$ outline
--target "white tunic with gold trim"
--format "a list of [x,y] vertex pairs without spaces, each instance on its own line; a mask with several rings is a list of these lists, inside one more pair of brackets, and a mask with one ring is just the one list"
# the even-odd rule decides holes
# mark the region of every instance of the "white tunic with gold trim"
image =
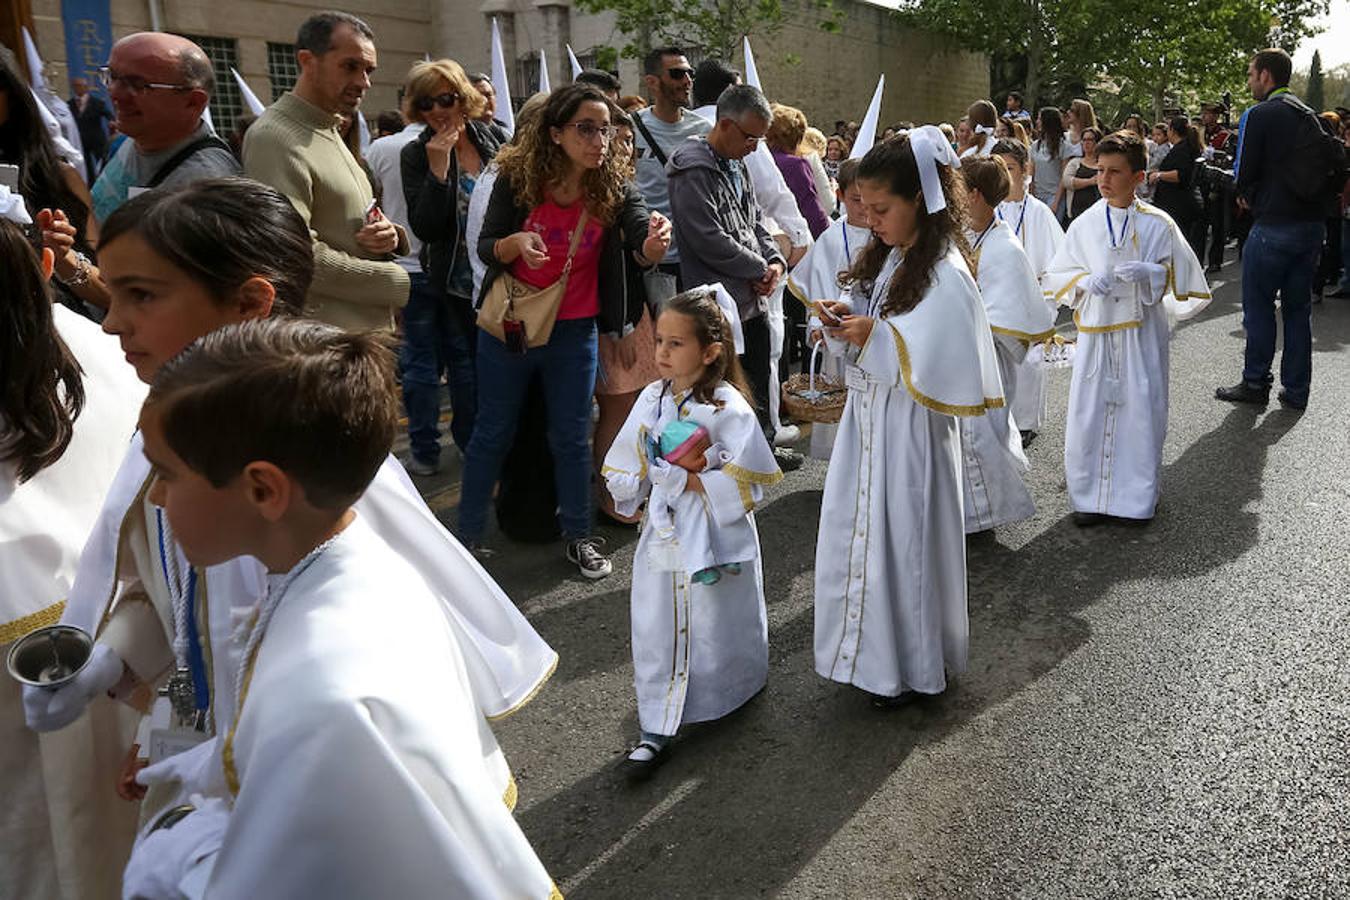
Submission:
[[[1015,237],[1020,241],[1038,281],[1043,277],[1064,241],[1064,232],[1055,215],[1044,202],[1027,192],[1023,201],[1005,201],[998,206],[998,214],[1002,221],[1012,229]],[[1005,385],[1013,395],[1008,405],[1019,430],[1034,430],[1042,428],[1046,407],[1046,370],[1040,362],[1023,358],[1015,367],[1011,385],[1005,380]],[[1047,303],[1053,325],[1057,305],[1052,301]]]
[[[918,306],[904,314],[876,318],[869,338],[860,351],[847,349],[850,390],[826,480],[817,545],[815,579],[815,666],[821,676],[892,697],[908,690],[937,694],[946,688],[944,668],[958,674],[966,667],[968,632],[959,417],[981,415],[1003,404],[992,337],[976,284],[958,250],[950,247],[934,269],[932,282]],[[871,292],[856,287],[849,301],[859,313],[878,309],[899,263],[900,253],[892,251]],[[831,350],[844,349],[830,337]]]
[[[744,561],[740,574],[725,573],[715,585],[690,583],[688,570],[672,570],[653,553],[659,539],[655,529],[645,522],[634,559],[631,595],[632,643],[641,730],[672,736],[682,723],[715,720],[735,710],[765,686],[768,667],[767,625],[759,547],[752,509],[763,497],[763,487],[782,478],[750,403],[733,387],[722,383],[713,395],[723,406],[699,403],[683,393],[674,397],[662,381],[645,388],[606,457],[603,472],[619,513],[631,516],[650,491],[647,441],[677,417],[698,422],[724,449],[727,460],[720,469],[699,473],[704,493],[686,492],[678,498],[675,513],[679,540],[707,539],[710,554],[724,561]],[[680,526],[680,520],[697,519],[698,527]]]
[[[1157,208],[1136,199],[1125,209],[1112,208],[1110,229],[1106,201],[1101,200],[1075,220],[1043,284],[1046,296],[1073,308],[1078,334],[1066,423],[1065,454],[1066,480],[1073,510],[1136,519],[1152,518],[1158,498],[1163,444],[1167,430],[1170,318],[1188,319],[1212,302],[1201,265],[1174,221]],[[1092,294],[1085,288],[1092,275],[1114,270],[1115,266],[1133,260],[1163,265],[1166,275],[1156,283],[1137,284],[1115,281],[1107,295]]]
[[[322,897],[336,900],[379,897],[551,898],[557,890],[504,803],[498,775],[484,764],[501,755],[476,698],[461,638],[419,572],[380,538],[361,514],[285,588],[244,671],[239,717],[225,740],[223,759],[233,809],[204,894],[212,898]],[[274,592],[289,580],[272,576]]]
[[[20,684],[0,673],[0,893],[0,897],[65,899],[116,896],[136,825],[136,809],[115,796],[113,787],[139,718],[131,709],[100,698],[86,714],[62,731],[37,735],[25,726]],[[125,363],[116,341],[92,323],[59,305],[52,308],[55,327],[83,371],[85,403],[62,458],[20,485],[12,463],[0,463],[0,657],[25,633],[60,620],[83,547],[136,424],[145,389]]]
[[1044,340],[1053,334],[1053,320],[1025,253],[1007,225],[995,219],[983,234],[966,233],[973,247],[977,246],[976,278],[993,335],[999,371],[1007,404],[982,416],[964,417],[960,421],[963,458],[964,513],[966,533],[974,533],[1033,516],[1036,508],[1022,477],[1028,467],[1017,425],[1010,420],[1009,408],[1014,402],[1015,370],[1032,342]]
[[[873,238],[870,229],[849,224],[846,219],[841,219],[822,233],[793,270],[788,280],[788,290],[800,301],[810,307],[816,300],[836,300],[848,292],[839,285],[839,274],[849,269],[856,258]],[[838,428],[836,424],[812,423],[809,451],[812,458],[829,459]],[[843,366],[838,357],[827,355],[819,364],[819,371],[833,378],[843,379]],[[818,323],[812,322],[810,329],[818,328]]]

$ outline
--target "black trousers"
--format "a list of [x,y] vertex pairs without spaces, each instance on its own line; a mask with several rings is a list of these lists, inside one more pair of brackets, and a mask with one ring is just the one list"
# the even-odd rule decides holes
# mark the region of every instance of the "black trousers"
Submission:
[[778,385],[770,385],[770,335],[766,314],[759,314],[754,318],[742,321],[742,328],[745,344],[745,352],[739,356],[741,364],[754,396],[757,417],[768,441],[773,447],[774,431],[770,422],[768,411],[769,389],[776,389]]

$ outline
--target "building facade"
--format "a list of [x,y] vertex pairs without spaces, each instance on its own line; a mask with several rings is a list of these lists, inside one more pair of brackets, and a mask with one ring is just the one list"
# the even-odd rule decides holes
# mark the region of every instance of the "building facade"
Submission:
[[[888,88],[881,122],[953,120],[974,99],[989,96],[989,68],[985,56],[962,51],[939,38],[896,25],[886,9],[856,0],[842,0],[842,29],[836,33],[821,32],[806,0],[785,0],[786,24],[769,37],[750,35],[761,79],[771,99],[801,107],[813,122],[828,132],[836,119],[861,119],[880,73],[886,73]],[[566,49],[570,44],[583,65],[593,65],[599,49],[624,44],[627,38],[615,32],[612,15],[579,13],[565,0],[345,0],[339,7],[365,19],[376,33],[379,67],[362,111],[369,117],[397,106],[398,90],[410,66],[427,55],[453,57],[470,70],[488,71],[491,20],[498,22],[514,98],[528,97],[539,83],[539,51],[543,49],[552,86],[571,81]],[[157,29],[183,34],[200,44],[216,65],[218,90],[210,109],[218,130],[225,133],[245,110],[229,69],[236,69],[265,104],[291,87],[297,75],[294,47],[296,28],[309,13],[334,6],[321,0],[107,0],[112,41],[134,31]],[[16,0],[19,18],[34,32],[53,89],[64,91],[72,73],[66,57],[66,27],[61,0]],[[625,59],[618,65],[625,92],[643,94],[638,61]],[[88,60],[76,62],[74,74],[90,74]]]

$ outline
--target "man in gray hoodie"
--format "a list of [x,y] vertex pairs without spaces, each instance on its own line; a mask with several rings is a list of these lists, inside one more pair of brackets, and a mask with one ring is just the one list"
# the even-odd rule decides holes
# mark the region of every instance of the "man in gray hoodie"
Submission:
[[[785,261],[765,225],[763,212],[742,159],[757,148],[770,126],[773,114],[763,94],[751,85],[735,85],[726,89],[717,100],[717,122],[705,137],[689,138],[670,155],[667,171],[675,243],[680,247],[681,280],[686,287],[720,281],[738,305],[746,346],[741,361],[754,392],[759,420],[772,447],[774,434],[767,412],[770,384],[767,298],[785,272]],[[790,451],[779,455],[779,465],[786,470],[800,466],[801,456]]]

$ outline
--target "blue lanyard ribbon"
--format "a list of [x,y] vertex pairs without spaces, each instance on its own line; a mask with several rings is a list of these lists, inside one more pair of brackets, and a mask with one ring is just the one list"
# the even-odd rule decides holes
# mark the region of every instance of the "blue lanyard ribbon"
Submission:
[[848,236],[848,226],[847,221],[841,222],[843,239],[845,252],[846,265],[851,266],[852,262]]
[[[194,708],[199,711],[209,710],[209,684],[206,673],[204,656],[199,637],[195,599],[198,576],[195,567],[190,567],[186,592],[186,623],[188,646],[188,665],[194,692]],[[171,595],[175,588],[170,579],[167,563],[168,550],[164,539],[163,510],[157,508],[158,539],[161,562],[166,584],[170,589]]]
[[1109,204],[1106,207],[1106,221],[1112,249],[1118,248],[1125,238],[1128,226],[1129,208],[1125,210],[1119,241],[1117,240],[1114,229],[1111,216],[1111,208]]

